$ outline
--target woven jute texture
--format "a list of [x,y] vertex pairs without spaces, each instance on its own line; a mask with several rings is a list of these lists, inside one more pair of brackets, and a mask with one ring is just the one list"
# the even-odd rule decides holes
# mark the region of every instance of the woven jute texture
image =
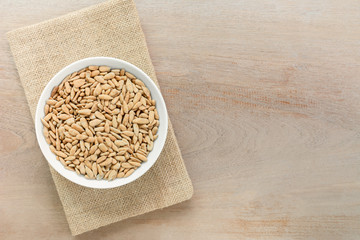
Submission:
[[[7,34],[11,49],[33,118],[40,93],[49,80],[60,70],[67,65],[80,59],[95,56],[105,56],[123,59],[139,67],[145,72],[158,84],[153,66],[150,59],[144,35],[142,31],[136,9],[132,0],[114,0],[93,6],[44,22],[12,31]],[[163,150],[155,165],[145,174],[136,181],[121,187],[105,190],[90,189],[75,184],[62,177],[54,170],[50,169],[68,221],[72,234],[77,235],[121,220],[175,204],[191,198],[194,191],[186,169],[170,122],[167,140]],[[38,159],[45,164],[45,159]]]

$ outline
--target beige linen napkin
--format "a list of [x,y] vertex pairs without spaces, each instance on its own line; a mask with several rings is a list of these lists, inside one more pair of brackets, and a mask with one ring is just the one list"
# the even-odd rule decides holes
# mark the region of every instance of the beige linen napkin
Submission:
[[[123,59],[139,67],[145,72],[158,84],[148,51],[135,6],[132,0],[116,0],[103,3],[44,22],[12,31],[7,34],[11,49],[33,118],[40,93],[49,80],[60,70],[67,65],[80,59],[93,56],[107,56]],[[169,206],[191,198],[193,189],[170,123],[167,140],[164,149],[156,163],[149,171],[136,181],[121,187],[107,190],[99,190],[82,187],[67,180],[50,167],[52,175],[66,215],[72,234],[77,235],[117,221]],[[46,164],[44,159],[39,160]]]

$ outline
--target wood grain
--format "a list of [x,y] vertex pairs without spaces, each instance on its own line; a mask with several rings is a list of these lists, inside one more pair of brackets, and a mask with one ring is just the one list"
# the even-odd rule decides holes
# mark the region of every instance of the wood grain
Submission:
[[[360,80],[360,29],[360,2],[347,0],[341,1],[242,1],[233,0],[195,1],[154,1],[136,0],[137,6],[151,55],[181,150],[195,189],[194,198],[184,203],[124,221],[81,235],[77,239],[325,239],[357,239],[360,234]],[[33,125],[23,91],[6,41],[3,36],[0,40],[0,171],[0,239],[71,239],[70,232],[46,163],[36,143]],[[0,16],[0,33],[48,19],[94,4],[96,0],[78,1],[7,1],[1,1]]]

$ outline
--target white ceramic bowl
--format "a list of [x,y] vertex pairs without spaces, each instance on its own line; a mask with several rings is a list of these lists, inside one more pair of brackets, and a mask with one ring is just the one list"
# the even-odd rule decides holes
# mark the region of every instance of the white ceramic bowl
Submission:
[[[151,168],[158,158],[164,146],[167,134],[168,124],[168,119],[166,107],[164,100],[159,90],[150,77],[137,67],[130,63],[119,59],[107,57],[92,57],[77,61],[67,66],[58,72],[49,82],[44,89],[40,97],[37,107],[35,118],[35,127],[37,139],[42,152],[49,163],[58,173],[67,179],[75,183],[86,187],[104,189],[118,187],[129,183],[139,178]],[[90,180],[81,175],[77,175],[76,172],[71,171],[64,168],[60,161],[56,160],[56,156],[51,152],[43,134],[43,125],[40,119],[44,117],[44,108],[46,101],[50,96],[53,87],[59,85],[66,76],[90,65],[105,65],[112,68],[123,69],[135,75],[138,79],[142,80],[151,93],[152,98],[156,101],[156,106],[159,116],[160,124],[158,130],[158,137],[154,142],[153,150],[148,154],[148,161],[144,162],[133,174],[126,178],[117,178],[113,181],[101,180]]]

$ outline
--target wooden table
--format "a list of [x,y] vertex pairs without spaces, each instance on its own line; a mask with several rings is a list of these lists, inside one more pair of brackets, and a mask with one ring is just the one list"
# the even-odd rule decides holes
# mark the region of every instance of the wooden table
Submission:
[[[137,6],[151,55],[181,150],[194,186],[195,194],[190,201],[114,224],[80,235],[76,239],[264,239],[359,239],[360,227],[360,1],[339,1],[258,1],[219,0],[209,1],[156,1],[136,0]],[[0,5],[0,87],[0,239],[68,239],[72,238],[47,165],[36,142],[33,123],[4,33],[10,30],[65,14],[98,2],[94,0],[30,1],[16,1],[4,0]]]

